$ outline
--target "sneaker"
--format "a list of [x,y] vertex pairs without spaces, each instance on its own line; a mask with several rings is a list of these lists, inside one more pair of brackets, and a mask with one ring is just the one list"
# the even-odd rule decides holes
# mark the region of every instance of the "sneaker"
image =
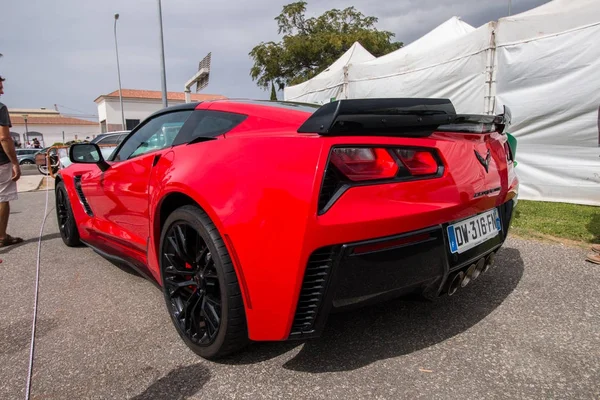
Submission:
[[589,253],[586,258],[586,261],[594,263],[600,265],[600,253],[595,253]]
[[595,253],[600,253],[600,244],[593,244],[591,247],[592,251],[597,252]]

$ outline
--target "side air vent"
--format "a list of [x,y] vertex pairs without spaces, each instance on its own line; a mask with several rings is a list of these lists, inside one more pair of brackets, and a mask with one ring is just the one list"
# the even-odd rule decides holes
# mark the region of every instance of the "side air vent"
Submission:
[[327,286],[331,273],[334,255],[333,247],[324,247],[313,252],[308,261],[291,331],[291,336],[300,336],[306,333],[311,333],[314,329],[316,319],[324,298]]
[[341,174],[334,166],[330,164],[327,168],[325,175],[323,179],[322,185],[319,197],[318,204],[319,213],[322,213],[328,203],[334,196],[337,191],[343,183],[343,179]]
[[82,190],[81,185],[81,176],[75,176],[74,179],[74,186],[80,201],[85,211],[88,216],[93,216],[93,214],[92,210],[87,201]]

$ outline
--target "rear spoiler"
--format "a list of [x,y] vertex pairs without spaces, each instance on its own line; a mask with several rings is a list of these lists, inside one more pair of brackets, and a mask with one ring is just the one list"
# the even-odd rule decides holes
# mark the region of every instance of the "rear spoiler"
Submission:
[[486,133],[496,131],[502,133],[511,122],[511,113],[508,107],[504,105],[504,113],[497,115],[457,114],[453,105],[449,99],[426,98],[383,98],[379,99],[350,99],[340,100],[325,104],[316,110],[298,129],[297,133],[317,133],[324,136],[373,135],[407,136],[412,137],[426,137],[435,131],[477,133]]

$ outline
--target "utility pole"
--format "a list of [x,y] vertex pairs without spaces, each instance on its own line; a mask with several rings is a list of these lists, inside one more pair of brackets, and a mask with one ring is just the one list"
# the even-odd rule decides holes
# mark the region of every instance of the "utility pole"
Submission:
[[510,17],[511,13],[511,0],[508,0],[508,14]]
[[168,104],[167,99],[166,74],[165,64],[164,49],[163,31],[162,22],[161,0],[158,0],[158,10],[160,33],[160,38],[161,60],[161,77],[162,95],[162,99],[163,107],[167,108]]
[[117,21],[119,17],[119,15],[117,12],[114,16],[114,30],[115,44],[117,64],[118,76],[119,93],[120,105],[122,117],[122,130],[126,129],[124,114],[122,95],[121,82],[120,70],[119,61],[118,51],[117,38],[117,30],[116,32],[117,25]]
[[26,142],[29,142],[28,132],[28,128],[27,121],[28,116],[29,115],[25,114],[21,116],[23,117],[25,124],[25,134]]

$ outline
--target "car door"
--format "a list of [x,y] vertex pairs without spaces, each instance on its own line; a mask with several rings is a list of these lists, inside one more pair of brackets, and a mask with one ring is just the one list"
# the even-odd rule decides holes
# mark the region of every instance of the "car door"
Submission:
[[94,215],[92,227],[94,233],[104,246],[112,247],[121,254],[125,252],[129,257],[145,263],[149,230],[149,215],[148,204],[149,182],[153,167],[164,152],[168,151],[176,135],[193,110],[178,110],[156,116],[146,121],[120,145],[109,161],[110,167],[103,172],[99,169],[81,177],[81,188]]

